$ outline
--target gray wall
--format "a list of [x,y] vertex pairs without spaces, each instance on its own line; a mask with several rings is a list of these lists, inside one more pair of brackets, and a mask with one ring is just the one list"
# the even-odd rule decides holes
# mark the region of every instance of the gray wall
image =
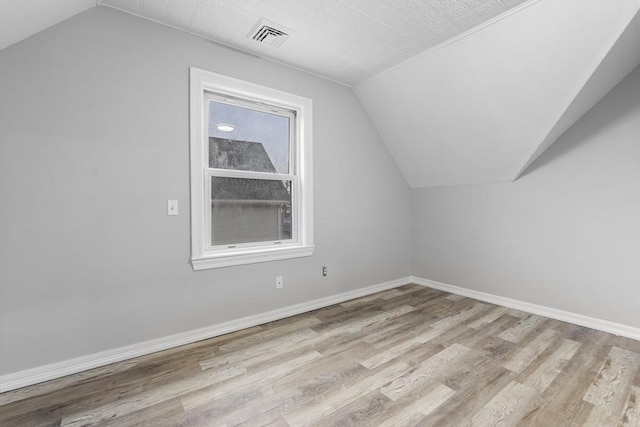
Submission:
[[412,190],[413,242],[413,274],[419,277],[633,326],[640,326],[640,106],[640,71],[636,69],[571,128],[532,165],[522,178],[511,183]]
[[[0,52],[0,337],[1,375],[235,319],[407,276],[411,273],[410,196],[406,183],[350,89],[281,65],[215,45],[209,41],[103,7],[88,11]],[[188,97],[188,68],[193,66],[309,97],[314,101],[315,254],[307,258],[196,272],[190,268]],[[181,215],[172,218],[166,215],[166,199],[179,199]],[[275,291],[275,275],[284,275],[284,290]],[[329,276],[321,278],[321,265],[328,265]]]

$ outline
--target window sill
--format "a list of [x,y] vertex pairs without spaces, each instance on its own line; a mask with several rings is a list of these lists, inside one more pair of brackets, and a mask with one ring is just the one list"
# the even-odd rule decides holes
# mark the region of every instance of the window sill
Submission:
[[240,253],[225,253],[195,257],[190,260],[195,271],[256,263],[311,256],[315,246],[296,246],[294,247],[285,247],[262,249],[253,249]]

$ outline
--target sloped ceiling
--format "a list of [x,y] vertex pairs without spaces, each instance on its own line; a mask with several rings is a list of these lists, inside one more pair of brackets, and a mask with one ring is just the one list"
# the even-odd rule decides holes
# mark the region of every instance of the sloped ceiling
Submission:
[[573,124],[601,99],[640,63],[640,12],[638,12],[607,54],[603,60],[554,126],[520,170],[518,176],[524,173],[528,167],[536,159]]
[[[482,183],[513,180],[565,130],[638,64],[637,20],[631,23],[639,8],[638,1],[586,0],[541,0],[464,38],[417,56],[356,86],[355,90],[408,182],[411,188]],[[617,63],[605,58],[610,51]]]
[[[494,20],[508,11],[516,9],[527,0],[207,0],[101,0],[101,4],[181,29],[238,49],[296,67],[348,85],[353,85],[436,45]],[[261,18],[267,18],[290,36],[279,48],[273,48],[253,41],[248,36]]]
[[[640,63],[639,0],[205,0],[0,0],[0,48],[6,47],[97,4],[108,6],[171,26],[259,56],[290,65],[353,87],[411,188],[515,180],[557,138]],[[254,43],[247,36],[262,17],[286,28],[290,38],[278,49]]]
[[3,49],[62,21],[89,8],[96,6],[96,0],[0,0],[0,49]]

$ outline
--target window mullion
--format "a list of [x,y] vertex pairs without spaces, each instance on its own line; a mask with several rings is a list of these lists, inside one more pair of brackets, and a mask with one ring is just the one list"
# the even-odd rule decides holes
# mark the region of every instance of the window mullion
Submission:
[[250,171],[244,171],[223,169],[207,168],[205,171],[205,178],[214,177],[242,178],[249,179],[273,180],[280,181],[290,181],[294,180],[296,176],[292,174],[286,174],[270,173]]

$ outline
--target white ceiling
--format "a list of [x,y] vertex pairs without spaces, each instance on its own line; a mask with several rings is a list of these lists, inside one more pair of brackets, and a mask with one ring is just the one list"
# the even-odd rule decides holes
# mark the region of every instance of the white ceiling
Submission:
[[[583,114],[640,62],[639,0],[0,0],[0,48],[6,47],[97,4],[108,6],[171,26],[259,56],[265,57],[353,87],[411,188],[513,180]],[[246,37],[261,18],[269,18],[291,35],[278,49],[255,42]]]
[[[387,68],[484,23],[526,1],[522,0],[210,0],[101,0],[101,4],[182,29],[250,53],[275,60],[350,85],[355,84]],[[290,36],[279,48],[273,48],[250,40],[247,36],[262,17],[285,27]]]

